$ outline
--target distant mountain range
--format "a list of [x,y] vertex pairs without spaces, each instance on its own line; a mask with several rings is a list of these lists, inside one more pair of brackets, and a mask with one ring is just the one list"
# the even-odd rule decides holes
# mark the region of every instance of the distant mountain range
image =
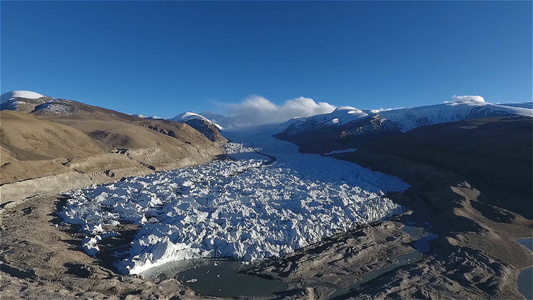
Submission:
[[291,120],[286,123],[287,128],[275,136],[278,138],[298,144],[303,152],[323,153],[335,150],[352,148],[363,142],[383,136],[406,132],[415,128],[430,125],[472,119],[491,117],[504,117],[516,115],[533,116],[532,109],[526,107],[530,104],[524,103],[505,105],[499,105],[487,103],[483,101],[457,101],[448,103],[426,106],[388,110],[370,110],[364,111],[351,107],[339,107],[332,113]]
[[[351,148],[355,148],[360,144],[380,137],[403,133],[422,126],[486,117],[533,116],[532,102],[521,103],[501,104],[486,103],[480,96],[454,96],[455,101],[432,105],[409,108],[370,110],[362,110],[349,106],[341,106],[330,113],[291,119],[277,125],[278,130],[276,138],[291,142],[299,146],[301,152],[324,153]],[[226,141],[219,130],[244,128],[239,116],[228,117],[211,112],[196,113],[188,112],[182,113],[168,120],[140,115],[130,115],[70,100],[53,98],[30,91],[15,91],[1,95],[0,109],[20,111],[46,119],[73,119],[112,120],[139,123],[148,128],[168,134],[176,133],[172,126],[175,121],[185,123],[199,131],[212,142]],[[157,121],[157,125],[148,123]],[[94,136],[101,139],[100,134]],[[115,142],[122,139],[113,139]]]
[[[381,110],[362,110],[348,106],[340,106],[331,113],[299,118],[294,118],[278,125],[279,133],[275,136],[280,139],[289,141],[298,145],[303,152],[323,153],[356,147],[361,143],[384,136],[403,133],[422,126],[472,119],[492,117],[525,116],[533,117],[532,103],[491,104],[484,101],[481,97],[471,96],[455,97],[455,101],[441,104],[408,108]],[[227,117],[211,113],[204,113],[200,114],[188,112],[179,115],[172,119],[185,122],[192,119],[208,120],[223,130],[239,128],[239,116]]]

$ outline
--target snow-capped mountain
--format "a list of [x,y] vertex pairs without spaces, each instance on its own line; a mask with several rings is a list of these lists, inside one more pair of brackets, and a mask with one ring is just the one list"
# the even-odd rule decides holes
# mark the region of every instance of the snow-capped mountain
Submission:
[[196,119],[198,119],[210,122],[210,123],[214,123],[209,119],[199,114],[192,112],[186,112],[178,115],[173,118],[169,119],[173,121],[185,122],[189,120]]
[[398,123],[401,127],[402,133],[417,127],[434,124],[486,117],[500,117],[514,115],[522,115],[532,117],[533,111],[527,108],[509,105],[502,105],[487,103],[481,99],[476,101],[468,100],[460,100],[443,104],[391,110],[381,111],[376,112],[389,120]]
[[[185,122],[192,119],[200,119],[205,120],[210,122],[222,130],[225,129],[248,128],[257,126],[245,121],[242,115],[226,116],[222,115],[212,112],[205,112],[197,113],[191,112],[187,112],[178,115],[170,119],[176,121]],[[279,124],[278,122],[273,124]]]
[[348,148],[359,147],[359,143],[367,142],[372,139],[379,138],[388,135],[401,133],[400,128],[396,123],[390,121],[378,114],[366,114],[366,116],[361,115],[354,117],[354,120],[347,122],[340,121],[340,118],[325,119],[325,122],[319,123],[324,120],[324,116],[307,118],[305,121],[301,120],[295,122],[285,130],[275,136],[276,138],[294,143],[300,147],[300,151],[311,153],[324,153]]
[[135,120],[142,120],[135,116],[100,107],[90,105],[77,101],[51,97],[42,95],[38,93],[29,91],[12,91],[1,95],[2,102],[0,106],[0,110],[12,110],[24,112],[44,118],[50,119],[59,118],[79,118],[100,119],[104,118],[121,119],[130,121]]
[[17,90],[2,94],[0,97],[0,110],[7,110],[32,111],[37,106],[45,103],[54,99],[52,98],[35,92],[23,90]]
[[169,120],[176,121],[185,123],[204,134],[207,138],[214,142],[219,141],[227,141],[220,133],[221,126],[204,116],[193,112],[187,112],[180,114]]
[[230,128],[234,127],[236,122],[235,122],[234,118],[225,116],[212,112],[205,111],[200,113],[203,116],[207,118],[216,124],[217,124],[222,128]]
[[516,115],[533,117],[533,110],[527,107],[526,103],[505,105],[488,103],[478,96],[455,96],[455,101],[442,104],[409,108],[386,110],[361,110],[351,107],[340,107],[331,113],[290,120],[286,122],[286,128],[275,137],[298,144],[303,152],[325,152],[353,147],[358,143],[380,136],[405,132],[418,127],[461,120],[488,117],[504,117]]
[[338,127],[353,121],[355,121],[369,116],[369,112],[365,112],[350,106],[340,106],[332,112],[328,114],[323,114],[302,118],[294,118],[284,123],[287,129],[283,133],[287,135],[295,135],[308,130],[318,130],[321,128],[326,128],[331,126]]
[[32,99],[37,99],[47,97],[38,93],[30,91],[22,90],[15,90],[17,91],[13,91],[5,93],[0,96],[0,103],[2,104],[11,100],[16,100],[17,98]]
[[212,112],[203,112],[199,113],[189,112],[185,112],[174,117],[169,120],[184,122],[194,119],[200,119],[211,123],[216,126],[220,129],[234,128],[239,126],[238,118],[225,116]]
[[392,122],[403,132],[422,126],[484,117],[494,117],[516,115],[533,116],[533,110],[527,107],[529,103],[505,104],[491,104],[481,100],[459,100],[457,101],[434,105],[417,107],[386,110],[361,110],[348,106],[340,107],[331,113],[296,119],[288,121],[289,126],[285,133],[290,134],[297,134],[303,131],[311,129],[315,130],[323,127],[332,126],[341,126],[354,121],[367,117],[379,115]]

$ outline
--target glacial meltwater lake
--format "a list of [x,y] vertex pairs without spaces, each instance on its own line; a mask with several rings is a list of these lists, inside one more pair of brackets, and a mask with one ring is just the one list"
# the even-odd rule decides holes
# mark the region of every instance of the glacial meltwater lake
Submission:
[[156,277],[161,279],[174,278],[186,285],[201,295],[224,297],[273,297],[276,293],[288,290],[288,283],[282,281],[266,279],[256,276],[252,276],[238,273],[248,264],[241,261],[222,259],[199,259],[170,263],[163,266],[154,268],[141,274],[144,276],[150,278]]

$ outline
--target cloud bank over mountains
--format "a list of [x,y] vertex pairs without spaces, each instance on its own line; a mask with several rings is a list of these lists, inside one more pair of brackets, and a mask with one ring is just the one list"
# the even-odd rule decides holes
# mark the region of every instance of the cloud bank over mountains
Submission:
[[[312,98],[300,97],[288,100],[282,105],[278,105],[259,95],[251,95],[243,101],[239,103],[224,104],[232,117],[231,118],[234,123],[233,126],[250,126],[266,124],[279,123],[283,122],[295,117],[306,117],[321,114],[325,114],[333,112],[337,107],[326,102],[315,102]],[[446,104],[460,104],[481,105],[486,103],[482,96],[472,95],[452,95],[452,101],[445,101]],[[378,111],[395,110],[393,109],[381,109]]]
[[286,101],[283,105],[277,105],[262,96],[252,95],[240,103],[232,104],[228,104],[230,110],[234,120],[250,126],[255,125],[277,123],[283,122],[294,117],[303,117],[332,112],[337,107],[325,102],[316,102],[310,98],[300,97]]
[[453,101],[451,102],[444,102],[447,103],[464,103],[481,104],[486,103],[484,99],[484,97],[476,95],[467,95],[459,96],[455,95],[452,97]]
[[[210,112],[202,112],[201,114],[216,123],[225,128],[246,127],[267,124],[281,123],[296,117],[308,117],[321,114],[328,114],[339,108],[326,102],[316,102],[312,98],[300,97],[289,100],[280,105],[276,104],[261,96],[257,95],[252,95],[238,103],[216,103],[226,111],[226,116]],[[453,106],[464,104],[472,106],[482,106],[488,104],[482,96],[474,95],[453,95],[451,101],[444,101],[444,104]],[[374,113],[392,111],[406,108],[386,108],[376,109],[362,108]]]

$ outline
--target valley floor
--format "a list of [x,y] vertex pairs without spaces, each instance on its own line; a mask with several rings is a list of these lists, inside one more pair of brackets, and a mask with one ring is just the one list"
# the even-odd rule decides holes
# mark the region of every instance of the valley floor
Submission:
[[[514,241],[521,238],[531,238],[533,221],[514,211],[494,205],[494,199],[509,199],[509,192],[478,181],[473,181],[467,176],[421,159],[417,161],[403,155],[359,149],[355,153],[339,154],[340,158],[400,177],[413,186],[402,193],[392,193],[386,195],[407,209],[404,213],[388,220],[331,237],[280,258],[268,259],[251,267],[247,273],[282,279],[291,283],[292,291],[277,295],[281,298],[304,299],[326,299],[331,297],[365,299],[401,298],[406,299],[489,299],[523,299],[517,288],[517,278],[520,271],[532,265],[532,253]],[[61,225],[56,212],[64,206],[66,199],[35,196],[15,206],[4,208],[1,214],[0,290],[3,299],[34,299],[79,298],[88,299],[123,298],[127,299],[144,298],[202,298],[176,280],[151,281],[132,276],[121,276],[113,271],[108,262],[90,257],[81,248],[82,235],[68,226]],[[430,249],[417,259],[396,266],[396,258],[420,248],[405,230],[406,225],[430,223],[433,232],[439,237],[429,243]],[[512,196],[515,201],[526,204],[524,210],[530,209],[530,200],[518,194]],[[384,269],[388,271],[366,281],[367,274]],[[124,225],[121,232],[135,232],[136,228]]]

